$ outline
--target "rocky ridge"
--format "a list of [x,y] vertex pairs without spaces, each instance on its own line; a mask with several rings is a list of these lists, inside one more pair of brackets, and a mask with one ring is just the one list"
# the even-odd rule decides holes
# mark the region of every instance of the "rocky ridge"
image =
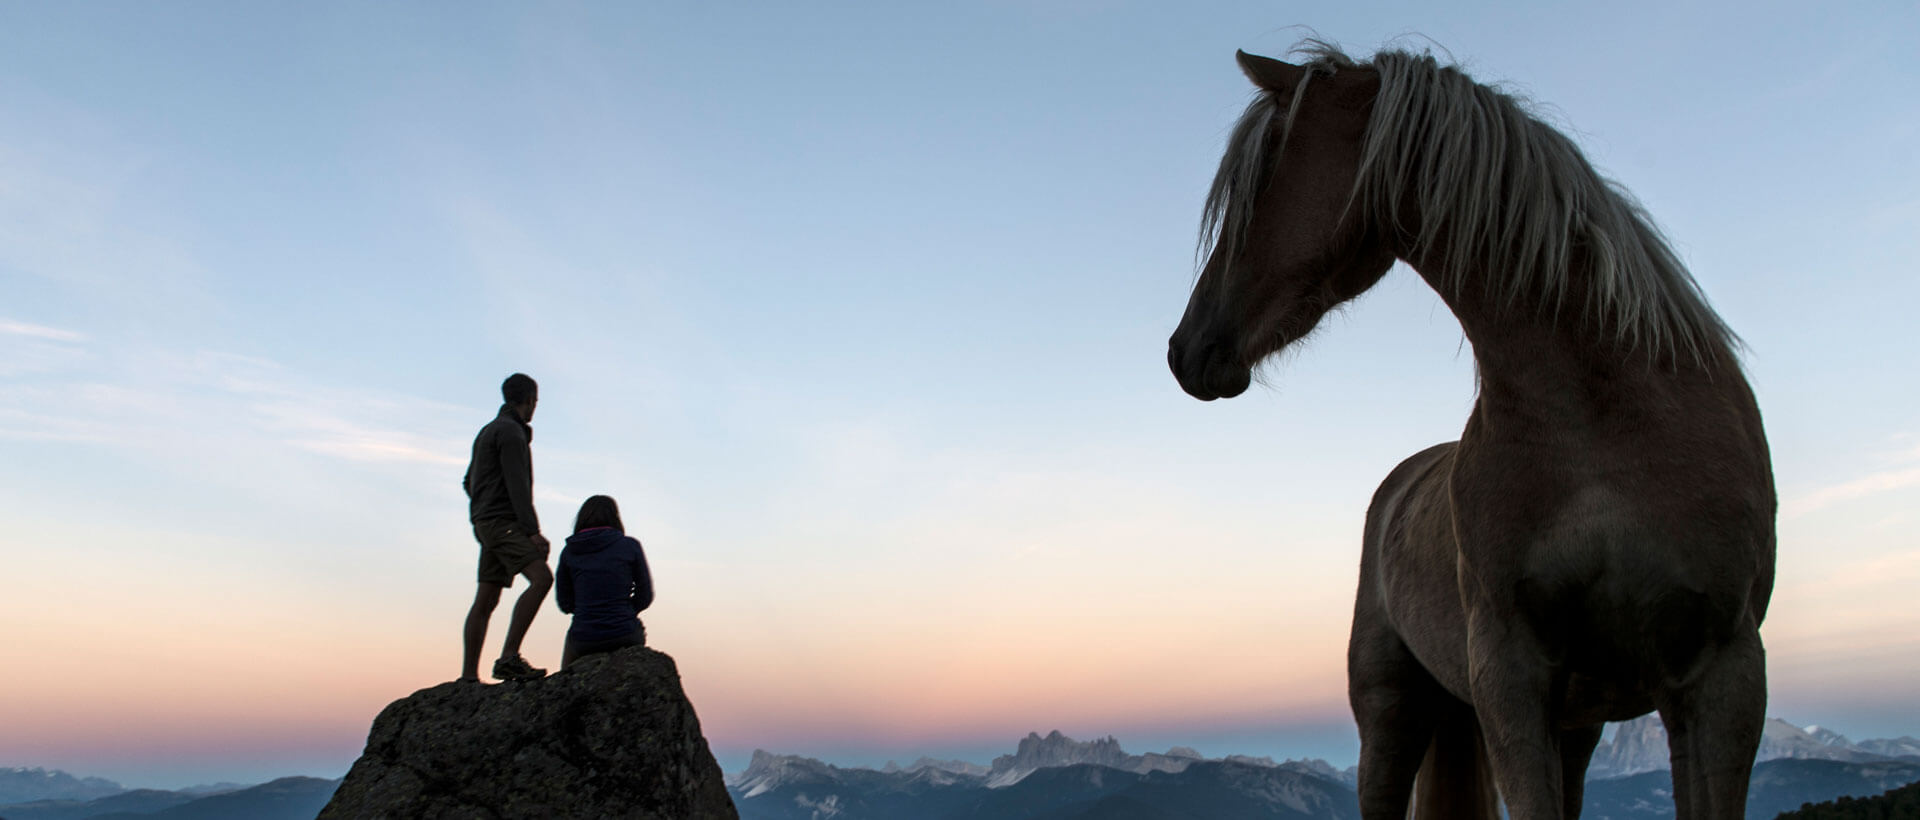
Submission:
[[1212,761],[1191,748],[1174,746],[1165,753],[1129,754],[1113,736],[1080,742],[1057,730],[1043,736],[1033,732],[1018,742],[1014,753],[996,757],[988,767],[954,759],[945,761],[923,757],[905,768],[891,762],[879,770],[856,767],[842,768],[811,758],[755,750],[747,768],[727,778],[727,785],[740,799],[752,798],[794,783],[822,785],[870,781],[875,774],[906,778],[924,786],[961,784],[973,781],[989,789],[1007,788],[1042,770],[1089,765],[1136,774],[1155,772],[1177,774],[1200,762],[1225,762],[1260,768],[1280,769],[1314,776],[1352,787],[1357,769],[1340,770],[1325,761],[1314,759],[1276,762],[1269,757],[1234,756]]
[[1138,773],[1152,771],[1179,772],[1201,758],[1192,749],[1175,748],[1164,754],[1130,755],[1121,748],[1117,739],[1111,736],[1084,742],[1073,740],[1056,729],[1044,737],[1034,732],[1020,740],[1013,754],[997,756],[990,765],[986,785],[991,788],[1001,788],[1016,783],[1040,769],[1089,764]]
[[[1765,724],[1756,762],[1785,759],[1831,760],[1843,762],[1864,763],[1920,755],[1920,741],[1910,737],[1872,740],[1855,743],[1838,733],[1816,725],[1802,728],[1778,718],[1769,718]],[[1611,741],[1604,741],[1597,747],[1588,770],[1588,779],[1613,778],[1669,769],[1668,736],[1658,714],[1649,714],[1617,725]]]
[[421,690],[388,706],[374,721],[365,749],[319,817],[324,818],[397,817],[427,818],[582,817],[658,818],[662,820],[733,820],[738,817],[671,658],[642,646],[579,660],[573,667],[541,680],[492,686],[455,682]]
[[923,769],[932,769],[957,774],[983,777],[990,773],[990,767],[959,760],[941,760],[923,756],[908,765],[903,767],[891,760],[879,770],[884,773],[907,772],[911,773]]

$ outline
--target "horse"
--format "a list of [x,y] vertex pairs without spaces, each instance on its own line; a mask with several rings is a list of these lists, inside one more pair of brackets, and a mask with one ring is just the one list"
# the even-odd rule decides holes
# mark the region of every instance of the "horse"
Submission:
[[1760,412],[1736,355],[1741,345],[1634,198],[1595,171],[1574,143],[1510,96],[1426,55],[1387,49],[1362,62],[1321,41],[1307,40],[1300,65],[1239,52],[1238,63],[1257,93],[1231,133],[1202,214],[1199,274],[1168,350],[1169,365],[1183,390],[1202,401],[1241,395],[1262,361],[1308,335],[1329,311],[1368,290],[1400,260],[1426,281],[1459,320],[1477,366],[1477,395],[1461,436],[1406,458],[1378,487],[1367,512],[1348,659],[1349,699],[1361,736],[1358,789],[1363,818],[1496,818],[1502,799],[1514,820],[1578,817],[1585,771],[1606,723],[1658,711],[1670,734],[1675,803],[1680,820],[1741,818],[1766,708],[1764,650],[1759,632],[1773,586],[1777,500]]

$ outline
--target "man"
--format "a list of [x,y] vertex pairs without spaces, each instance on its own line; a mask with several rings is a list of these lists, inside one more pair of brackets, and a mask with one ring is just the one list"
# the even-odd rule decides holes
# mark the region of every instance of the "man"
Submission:
[[465,623],[462,681],[478,682],[479,658],[491,617],[503,589],[511,586],[515,575],[525,575],[529,585],[514,605],[501,655],[491,673],[500,680],[529,680],[544,677],[546,670],[532,667],[520,655],[520,646],[554,580],[547,566],[549,542],[541,533],[532,501],[532,477],[530,451],[531,421],[537,402],[537,383],[526,374],[514,373],[501,384],[504,403],[495,419],[481,429],[474,442],[470,466],[462,483],[470,499],[470,517],[480,548],[477,592]]

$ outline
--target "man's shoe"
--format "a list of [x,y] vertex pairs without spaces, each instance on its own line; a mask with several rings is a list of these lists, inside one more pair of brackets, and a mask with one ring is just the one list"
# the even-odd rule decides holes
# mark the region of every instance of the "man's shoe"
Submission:
[[533,667],[520,656],[516,655],[511,657],[504,657],[497,660],[493,667],[492,674],[497,679],[505,681],[528,680],[537,680],[546,676],[546,670]]

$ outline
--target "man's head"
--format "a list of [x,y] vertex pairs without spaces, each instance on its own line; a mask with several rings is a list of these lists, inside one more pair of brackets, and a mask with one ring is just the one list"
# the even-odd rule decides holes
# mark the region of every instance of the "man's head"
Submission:
[[523,421],[531,422],[538,399],[538,387],[534,379],[522,373],[514,373],[505,380],[501,387],[502,396],[505,404],[514,409]]

